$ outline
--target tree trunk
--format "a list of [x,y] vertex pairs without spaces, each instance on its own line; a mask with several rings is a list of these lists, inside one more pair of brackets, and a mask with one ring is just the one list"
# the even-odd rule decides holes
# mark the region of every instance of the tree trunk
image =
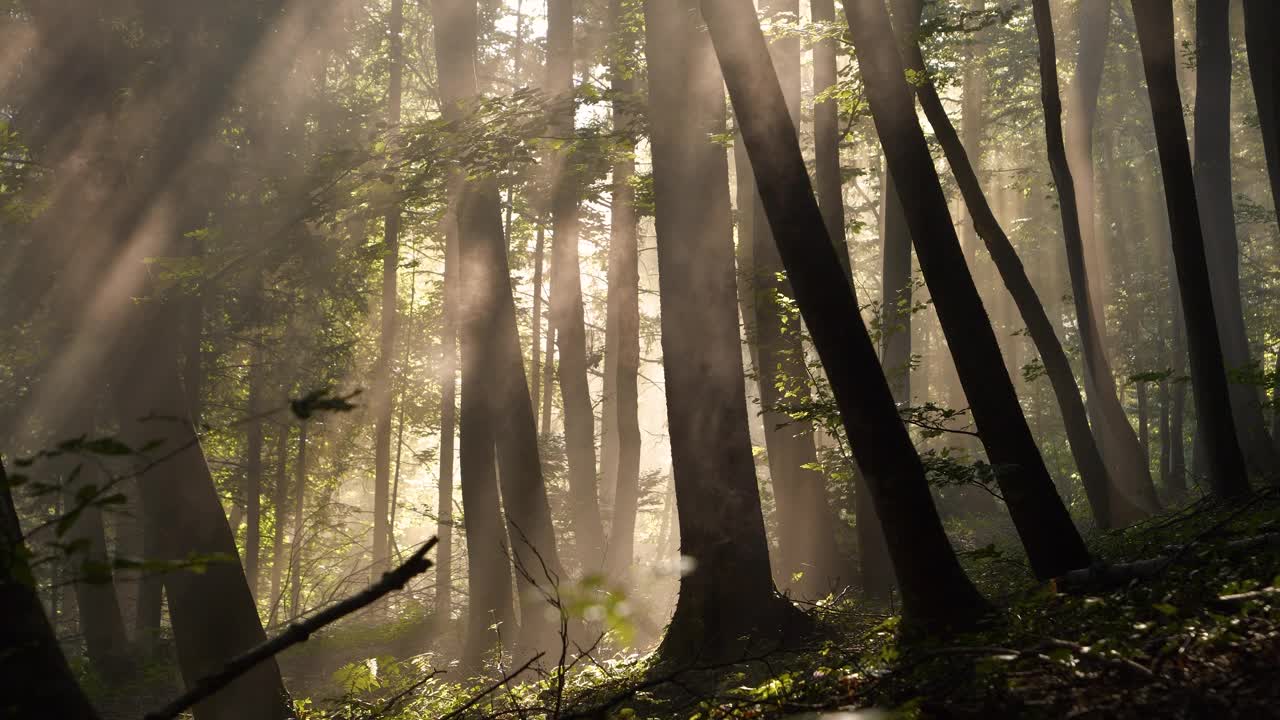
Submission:
[[551,204],[552,219],[551,314],[559,351],[558,377],[564,410],[565,443],[568,468],[570,509],[577,559],[584,571],[593,572],[602,566],[605,552],[602,522],[597,493],[595,444],[595,418],[587,376],[588,368],[579,254],[579,199],[581,179],[569,139],[574,134],[573,69],[573,0],[551,0],[548,5],[547,68],[547,91],[553,103],[548,134],[566,141],[569,149],[557,150],[550,160],[553,186]]
[[1280,214],[1280,45],[1275,42],[1276,27],[1280,27],[1280,5],[1271,0],[1244,0],[1245,30],[1248,57],[1252,85],[1258,110],[1259,124],[1263,142],[1274,209]]
[[0,627],[0,667],[7,688],[17,691],[6,693],[2,705],[5,717],[15,720],[34,720],[54,717],[64,720],[97,720],[98,716],[78,684],[64,656],[30,577],[31,569],[24,560],[28,556],[7,476],[0,461],[0,613],[6,620]]
[[[193,556],[224,555],[233,561],[211,561],[205,568],[176,570],[162,576],[182,675],[188,685],[219,669],[232,658],[266,640],[253,598],[237,555],[236,544],[225,519],[201,445],[185,409],[186,398],[179,381],[176,345],[172,339],[173,316],[163,306],[137,311],[132,335],[118,346],[136,351],[118,392],[122,439],[132,447],[141,447],[154,440],[162,443],[153,451],[166,460],[144,470],[138,479],[145,523],[149,526],[148,559],[182,562]],[[288,716],[287,697],[274,659],[261,664],[195,708],[196,720],[243,718],[277,720]]]
[[635,172],[634,143],[629,136],[636,130],[627,104],[635,102],[636,84],[628,69],[628,62],[637,49],[638,38],[627,19],[628,6],[626,0],[611,0],[609,7],[615,42],[611,50],[611,88],[616,96],[613,107],[613,130],[626,138],[613,167],[611,198],[611,227],[607,306],[607,338],[613,342],[606,348],[606,380],[611,379],[614,452],[602,455],[607,462],[611,454],[616,463],[613,470],[613,510],[606,567],[612,577],[627,582],[634,555],[635,528],[638,509],[641,438],[638,415],[638,378],[640,359],[638,236],[632,182]]
[[264,370],[262,352],[255,346],[250,358],[246,438],[246,527],[244,547],[244,563],[245,575],[251,592],[257,597],[261,543],[261,514],[263,427],[261,400],[261,386]]
[[[832,385],[852,449],[884,525],[890,552],[903,594],[903,608],[908,620],[941,625],[969,621],[986,606],[960,567],[946,537],[925,480],[923,468],[894,405],[892,395],[840,265],[812,191],[794,127],[780,87],[773,75],[763,36],[749,0],[704,0],[703,10],[759,183],[759,193],[785,266],[792,277],[797,300]],[[700,529],[682,524],[682,533]],[[880,31],[889,32],[887,14]],[[663,30],[650,22],[650,33]]]
[[[1039,47],[1041,91],[1050,168],[1057,191],[1073,297],[1075,301],[1085,372],[1085,390],[1091,401],[1096,441],[1113,474],[1112,478],[1118,494],[1125,496],[1114,504],[1130,502],[1148,513],[1159,510],[1148,462],[1144,462],[1142,449],[1119,400],[1113,375],[1103,341],[1103,316],[1094,314],[1098,306],[1092,299],[1087,267],[1084,260],[1083,225],[1092,226],[1092,215],[1083,219],[1078,210],[1076,190],[1065,147],[1061,121],[1061,103],[1058,89],[1055,42],[1048,0],[1032,0]],[[1088,161],[1091,193],[1092,189],[1091,151]]]
[[1246,493],[1249,486],[1229,404],[1226,371],[1215,318],[1204,243],[1196,197],[1194,179],[1175,65],[1172,4],[1170,0],[1132,0],[1153,116],[1164,184],[1176,271],[1187,332],[1194,399],[1199,420],[1197,425],[1205,434],[1211,486],[1216,494],[1227,496]]
[[[815,152],[814,173],[818,200],[829,235],[837,250],[837,256],[846,275],[852,278],[849,254],[845,239],[845,215],[839,145],[841,130],[839,126],[838,108],[835,98],[814,104],[814,144]],[[815,96],[837,85],[838,43],[835,37],[825,37],[813,45],[813,83]],[[833,25],[837,22],[834,0],[809,0],[812,22]]]
[[[457,427],[457,383],[459,283],[458,191],[460,184],[453,188],[450,206],[444,219],[445,251],[440,374],[441,374],[440,459],[438,482],[437,529],[438,544],[436,570],[436,609],[437,627],[444,628],[450,624],[452,615],[454,518],[453,514],[455,435]],[[538,314],[535,310],[533,323],[536,328],[540,322]],[[536,368],[537,346],[535,329],[534,355]]]
[[[974,170],[981,166],[982,147],[985,131],[984,99],[987,83],[976,58],[985,50],[982,42],[984,33],[980,31],[974,35],[973,44],[963,50],[964,68],[962,73],[961,98],[961,142]],[[966,222],[961,222],[961,244],[968,261],[972,263],[977,253],[977,230],[971,209]],[[985,4],[985,0],[967,0],[968,11],[981,11]],[[920,9],[910,13],[912,26],[918,28],[922,7],[921,3]],[[893,19],[895,26],[903,19],[899,16]],[[910,49],[904,49],[904,60],[910,53]],[[913,44],[918,41],[911,37]],[[905,38],[900,37],[900,45]]]
[[[384,226],[380,350],[372,381],[374,388],[371,404],[375,422],[375,472],[373,518],[373,541],[371,573],[375,579],[389,568],[390,529],[389,522],[389,502],[392,422],[395,403],[392,372],[392,363],[395,352],[398,314],[397,275],[399,264],[399,241],[401,214],[399,205],[395,204],[385,213]],[[394,136],[401,119],[403,60],[403,0],[392,0],[389,34],[389,51],[388,124]]]
[[[1074,77],[1068,89],[1067,106],[1068,112],[1064,141],[1067,166],[1074,182],[1082,248],[1078,250],[1087,280],[1087,293],[1076,298],[1076,303],[1089,302],[1089,313],[1095,320],[1100,337],[1106,337],[1106,322],[1105,309],[1110,290],[1107,278],[1110,268],[1105,235],[1096,233],[1097,201],[1094,166],[1093,137],[1110,30],[1112,0],[1093,0],[1080,3],[1076,11],[1078,37],[1077,58]],[[1099,437],[1099,443],[1105,447],[1108,440]]]
[[682,555],[694,565],[681,579],[676,607],[658,655],[671,663],[715,663],[779,645],[793,635],[799,615],[774,589],[750,442],[736,308],[732,226],[726,154],[708,135],[724,131],[725,111],[721,79],[708,38],[699,32],[695,0],[648,0],[644,3],[657,235],[665,389]]
[[75,522],[60,538],[60,542],[84,544],[83,550],[70,555],[70,574],[73,579],[80,631],[85,643],[87,659],[96,674],[108,682],[125,680],[130,672],[130,648],[111,567],[101,507],[93,504],[83,505],[77,498],[77,493],[88,487],[102,488],[105,479],[94,457],[79,464],[79,471],[72,470],[78,482],[67,481],[64,485],[65,502],[64,513],[82,506]]
[[989,459],[1000,470],[996,477],[1035,574],[1044,579],[1089,564],[1089,554],[1050,478],[1028,426],[1007,372],[991,325],[966,264],[926,142],[918,122],[887,12],[880,2],[858,2],[845,7],[869,102],[890,172],[899,184],[917,189],[901,196],[916,253]]
[[[542,371],[541,340],[544,314],[543,303],[543,274],[545,247],[545,231],[542,222],[538,220],[535,236],[535,247],[533,259],[534,272],[533,276],[531,324],[531,356],[530,371],[531,399],[534,409],[540,408],[542,392],[550,393],[550,386],[542,388]],[[547,419],[538,426],[539,432],[546,432],[545,426],[549,420],[549,413]]]
[[[1040,355],[1062,415],[1069,445],[1078,469],[1096,522],[1103,528],[1126,525],[1146,515],[1136,505],[1117,492],[1088,423],[1088,416],[1071,366],[1058,335],[1058,324],[1051,320],[1010,240],[994,215],[959,136],[949,119],[933,82],[928,80],[916,86],[920,103],[942,147],[964,199],[976,231],[983,240],[1015,304]],[[897,0],[897,16],[903,19],[902,33],[909,37],[915,35],[923,5],[922,0]],[[918,41],[904,43],[909,68],[921,73],[926,72]]]
[[[1228,2],[1198,2],[1196,6],[1196,88],[1194,119],[1194,171],[1196,191],[1205,235],[1205,249],[1214,308],[1227,371],[1247,371],[1252,365],[1241,297],[1239,254],[1232,193],[1231,150],[1231,51]],[[1248,468],[1256,474],[1270,478],[1280,473],[1280,461],[1265,426],[1258,388],[1251,383],[1229,382],[1230,404],[1242,451]]]
[[277,439],[275,476],[272,501],[273,523],[272,552],[272,564],[270,582],[270,607],[268,625],[275,626],[280,613],[283,600],[282,592],[283,570],[287,561],[285,553],[285,523],[287,519],[288,488],[287,471],[289,425],[280,425]]
[[[552,642],[553,622],[547,618],[545,597],[555,580],[562,577],[539,454],[536,426],[518,333],[497,184],[492,178],[468,179],[462,186],[459,204],[460,336],[462,340],[462,377],[461,454],[465,533],[468,541],[470,607],[464,659],[474,667],[492,644],[488,628],[498,621],[513,629],[510,593],[510,568],[502,542],[509,536],[519,584],[522,623],[517,641],[519,647],[535,652]],[[446,119],[459,119],[477,94],[475,75],[477,7],[467,0],[450,0],[434,5],[441,96]],[[508,532],[503,533],[491,457],[496,442],[502,503],[506,511]]]
[[308,422],[304,420],[299,425],[298,441],[295,465],[293,524],[290,553],[290,593],[289,614],[290,618],[296,620],[303,612],[301,601],[302,597],[302,557],[305,547],[305,504],[307,489],[307,454]]

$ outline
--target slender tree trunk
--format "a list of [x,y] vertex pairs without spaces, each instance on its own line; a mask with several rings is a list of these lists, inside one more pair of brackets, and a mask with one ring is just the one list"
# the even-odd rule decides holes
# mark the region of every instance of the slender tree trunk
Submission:
[[1039,47],[1040,71],[1049,163],[1058,195],[1069,270],[1084,358],[1086,391],[1092,403],[1095,434],[1102,452],[1113,472],[1114,485],[1125,501],[1136,505],[1146,512],[1154,512],[1159,508],[1148,463],[1143,461],[1142,449],[1119,400],[1115,383],[1103,342],[1103,316],[1093,314],[1097,306],[1091,299],[1087,267],[1084,261],[1083,225],[1092,225],[1092,216],[1083,220],[1078,210],[1076,190],[1065,147],[1061,121],[1061,103],[1058,89],[1055,42],[1048,0],[1032,0]]
[[[892,395],[832,245],[810,185],[804,161],[781,88],[772,74],[763,36],[749,0],[703,0],[703,10],[759,183],[759,193],[786,267],[794,281],[796,298],[832,384],[850,443],[884,524],[888,545],[903,592],[904,610],[910,620],[941,625],[969,621],[986,606],[956,561],[931,498],[920,461],[894,405]],[[890,33],[886,14],[880,31]],[[851,28],[861,18],[851,17]]]
[[94,458],[80,465],[64,485],[65,503],[64,513],[81,508],[74,523],[60,538],[60,542],[83,544],[83,550],[70,555],[70,574],[73,579],[80,630],[85,642],[86,655],[95,674],[108,681],[124,680],[130,672],[130,649],[112,572],[101,508],[94,504],[84,505],[78,501],[77,494],[86,488],[101,487],[105,479]]
[[0,627],[0,667],[6,686],[20,691],[7,693],[3,702],[6,716],[19,720],[54,717],[65,720],[97,720],[98,716],[78,684],[62,652],[34,586],[26,578],[31,572],[24,559],[30,556],[24,547],[24,538],[11,493],[8,476],[0,462],[0,613],[6,620]]
[[[552,206],[551,314],[559,351],[558,376],[564,410],[565,445],[568,467],[570,507],[577,559],[585,571],[597,570],[604,561],[604,537],[597,491],[595,444],[595,419],[588,381],[587,353],[578,248],[579,238],[579,199],[581,178],[571,148],[558,150],[550,160],[553,175]],[[548,5],[548,32],[547,91],[554,103],[548,130],[552,136],[567,140],[574,133],[573,68],[573,0],[551,0]]]
[[[1214,306],[1227,371],[1248,370],[1252,365],[1241,297],[1239,253],[1232,193],[1231,151],[1231,51],[1228,2],[1198,2],[1196,6],[1196,84],[1194,138],[1194,171],[1197,195],[1205,236],[1205,251]],[[1280,473],[1280,461],[1266,428],[1257,387],[1247,383],[1229,382],[1231,408],[1242,451],[1248,467],[1258,475],[1273,477]]]
[[1150,437],[1148,419],[1148,390],[1146,382],[1137,382],[1135,389],[1136,395],[1139,427],[1138,432],[1141,447],[1143,451],[1144,458],[1150,463]]
[[[129,446],[140,447],[154,441],[161,442],[153,452],[164,455],[165,461],[142,471],[139,483],[145,521],[149,527],[148,559],[185,562],[189,557],[216,554],[237,558],[237,549],[220,504],[199,440],[185,410],[186,398],[179,380],[176,344],[169,333],[174,317],[161,306],[138,311],[131,337],[126,336],[118,347],[134,349],[135,354],[118,392],[122,437]],[[189,569],[167,572],[163,578],[181,673],[188,685],[222,667],[227,661],[266,640],[253,598],[240,563],[212,562],[200,571]],[[270,659],[195,707],[196,720],[248,719],[278,720],[287,716],[286,695],[276,663]],[[159,422],[148,418],[170,418]]]
[[[1093,0],[1080,3],[1076,13],[1078,37],[1077,59],[1074,77],[1068,89],[1067,106],[1068,112],[1064,141],[1068,167],[1075,186],[1076,206],[1080,226],[1082,263],[1086,271],[1088,293],[1076,300],[1077,304],[1088,300],[1091,315],[1097,324],[1099,335],[1105,338],[1106,328],[1105,309],[1110,289],[1106,279],[1110,269],[1105,235],[1097,234],[1095,220],[1097,215],[1093,144],[1093,137],[1110,30],[1112,0]],[[1107,440],[1100,437],[1099,441],[1105,448]]]
[[869,103],[890,172],[898,183],[916,190],[901,196],[916,252],[990,462],[1003,470],[996,477],[1036,576],[1051,577],[1089,564],[1089,555],[1056,489],[1032,436],[1007,372],[992,328],[965,260],[925,138],[918,122],[886,8],[879,2],[858,2],[845,7]]
[[[823,476],[813,469],[817,459],[812,422],[792,419],[785,406],[808,395],[806,361],[799,325],[789,317],[788,304],[792,292],[757,194],[738,199],[741,207],[754,213],[751,242],[756,368],[771,482],[777,507],[779,554],[774,570],[779,583],[800,597],[813,600],[826,594],[840,581],[831,514]],[[770,43],[770,51],[795,127],[799,125],[801,96],[800,44],[798,37],[781,37]],[[799,0],[770,0],[762,6],[762,13],[799,17]],[[738,172],[748,171],[748,162]]]
[[[383,267],[380,348],[373,381],[375,388],[371,405],[375,418],[375,466],[373,543],[371,573],[376,578],[388,569],[389,527],[389,500],[392,422],[395,401],[391,366],[395,352],[398,314],[397,275],[399,264],[399,239],[401,220],[400,208],[397,203],[389,209],[384,218]],[[401,120],[403,60],[403,0],[392,0],[389,35],[389,54],[388,123],[393,135]]]
[[[814,104],[814,136],[815,156],[814,171],[818,200],[829,235],[836,247],[838,258],[847,276],[851,277],[851,268],[848,249],[845,240],[845,214],[839,144],[841,131],[839,124],[838,107],[834,98]],[[834,37],[825,37],[813,45],[813,81],[815,96],[836,86],[838,65],[838,40]],[[834,26],[837,21],[834,0],[809,0],[812,22]]]
[[270,582],[270,608],[268,626],[275,626],[283,601],[282,592],[283,570],[287,560],[285,553],[285,523],[287,519],[288,488],[287,471],[289,425],[281,425],[278,431],[276,451],[275,484],[273,490],[272,507],[273,517],[272,562]]
[[725,111],[721,79],[708,38],[697,30],[697,4],[693,1],[646,0],[644,6],[656,215],[665,388],[682,555],[691,559],[694,568],[682,576],[675,610],[658,655],[672,663],[713,663],[778,646],[794,633],[799,614],[775,592],[751,450],[735,299],[734,255],[726,153],[708,135],[724,131]]
[[[441,376],[440,451],[437,514],[438,527],[437,536],[439,541],[436,568],[436,614],[438,626],[443,628],[450,623],[452,614],[454,518],[453,513],[455,436],[457,421],[457,408],[456,399],[457,383],[459,279],[457,192],[459,188],[455,186],[448,213],[444,219],[445,255],[440,372]],[[538,313],[534,311],[534,328],[540,324]],[[537,344],[535,333],[534,352],[535,364],[537,356]]]
[[1225,364],[1216,325],[1206,257],[1175,64],[1172,4],[1170,0],[1132,0],[1153,116],[1165,190],[1174,257],[1190,353],[1192,383],[1199,428],[1206,436],[1206,453],[1209,464],[1211,486],[1216,494],[1227,496],[1248,492],[1248,484],[1229,403]]
[[[615,42],[611,49],[611,87],[616,97],[613,107],[613,131],[627,137],[612,170],[610,252],[608,273],[607,324],[613,331],[605,333],[612,342],[606,349],[606,379],[612,379],[612,425],[615,437],[613,511],[606,566],[611,576],[626,582],[634,555],[635,528],[638,509],[641,441],[638,413],[638,378],[640,359],[638,232],[632,183],[635,172],[634,143],[628,138],[635,129],[628,105],[635,102],[636,84],[628,69],[630,59],[637,49],[638,37],[627,17],[634,5],[626,0],[611,0],[609,7]],[[602,454],[607,462],[610,454]]]
[[[543,301],[543,274],[545,247],[545,228],[539,219],[535,233],[535,247],[533,259],[534,270],[533,279],[533,300],[531,318],[531,357],[530,370],[531,398],[534,409],[540,408],[541,397],[544,392],[550,395],[549,385],[544,389],[542,385],[543,374],[541,348],[542,325],[544,316]],[[546,433],[546,425],[549,421],[549,405],[548,414],[538,426],[539,432]],[[550,355],[548,354],[548,367]],[[551,343],[549,335],[547,339]]]
[[[979,32],[974,35],[973,45],[964,49],[965,68],[962,73],[961,97],[961,142],[975,171],[980,167],[983,153],[982,145],[985,133],[984,98],[987,84],[977,59],[985,51],[983,33]],[[960,222],[961,233],[960,240],[967,259],[971,264],[977,253],[977,231],[971,209],[966,222]],[[972,12],[981,11],[985,5],[985,0],[967,0],[968,10]],[[918,27],[920,12],[916,11],[911,25]],[[902,19],[894,17],[895,27]],[[911,53],[908,49],[904,54],[904,59]]]
[[251,591],[256,597],[258,592],[259,564],[261,552],[261,514],[263,427],[261,400],[261,385],[264,371],[262,354],[256,346],[250,357],[248,402],[247,411],[249,419],[246,431],[246,527],[244,549],[244,563],[245,575]]
[[1280,45],[1275,40],[1276,27],[1280,27],[1280,5],[1270,0],[1244,0],[1245,32],[1252,85],[1258,110],[1259,124],[1263,142],[1274,209],[1280,214]]
[[[461,455],[465,531],[467,536],[471,603],[464,660],[474,667],[493,644],[488,628],[498,621],[513,629],[510,592],[510,568],[502,541],[509,535],[519,588],[522,620],[517,645],[534,652],[550,644],[553,624],[547,617],[545,595],[562,576],[538,450],[536,425],[517,328],[497,184],[490,178],[468,179],[462,186],[459,204],[460,336],[462,340],[462,376]],[[447,119],[460,119],[477,94],[475,75],[477,7],[467,0],[450,0],[434,5],[441,95]],[[506,510],[508,531],[503,533],[491,457],[495,442],[500,466],[501,501]]]
[[302,597],[302,556],[306,546],[305,529],[305,503],[307,491],[307,456],[308,422],[304,421],[299,424],[298,440],[295,464],[293,523],[290,553],[290,598],[289,609],[290,617],[296,620],[303,612],[301,601]]

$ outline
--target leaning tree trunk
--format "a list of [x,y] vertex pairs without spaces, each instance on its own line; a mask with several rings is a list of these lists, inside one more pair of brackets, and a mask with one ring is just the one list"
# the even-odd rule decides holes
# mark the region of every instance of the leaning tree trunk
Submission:
[[637,49],[638,37],[627,16],[631,4],[625,0],[611,0],[609,7],[615,42],[611,49],[611,86],[615,96],[613,111],[613,130],[623,138],[613,168],[611,195],[611,229],[608,274],[607,323],[611,331],[606,333],[612,344],[606,348],[606,372],[612,379],[612,427],[614,435],[613,508],[606,567],[612,577],[627,582],[634,554],[636,517],[638,512],[641,441],[638,400],[638,378],[640,359],[640,337],[638,238],[633,181],[635,174],[634,141],[630,138],[635,129],[630,105],[636,101],[636,83],[628,68]]
[[[918,40],[904,43],[908,66],[925,76],[926,80],[916,86],[920,103],[943,149],[966,204],[976,232],[983,239],[1040,355],[1062,414],[1069,444],[1096,521],[1102,528],[1128,524],[1146,515],[1138,507],[1116,491],[1088,423],[1088,416],[1068,358],[1053,323],[1048,316],[1015,249],[991,208],[961,140],[950,120],[934,85],[927,77]],[[915,34],[923,4],[920,0],[896,0],[897,14],[903,21],[902,33],[909,37]]]
[[[492,178],[471,178],[461,185],[458,214],[458,260],[460,285],[459,322],[462,356],[462,407],[460,428],[464,526],[468,542],[470,604],[465,658],[473,667],[493,644],[489,629],[497,619],[513,627],[508,586],[510,567],[502,542],[509,536],[519,584],[522,622],[517,640],[519,647],[535,652],[551,644],[554,623],[548,617],[545,597],[558,577],[562,577],[539,454],[536,424],[524,367],[512,293],[497,184]],[[461,119],[478,93],[475,74],[477,9],[473,0],[450,0],[433,5],[437,41],[436,56],[441,79],[441,98],[447,119]],[[509,529],[503,534],[491,458],[496,443],[503,504]]]
[[1049,577],[1089,564],[1089,554],[1055,488],[1032,436],[1002,358],[996,338],[965,260],[925,138],[920,128],[887,11],[881,2],[856,2],[845,6],[866,92],[889,170],[898,183],[916,190],[901,195],[917,256],[989,459],[999,469],[997,480],[1036,576]]
[[1095,436],[1112,472],[1115,505],[1132,504],[1149,513],[1159,509],[1149,468],[1137,437],[1119,401],[1113,375],[1105,351],[1101,328],[1105,318],[1094,314],[1097,306],[1092,299],[1084,253],[1082,222],[1092,223],[1092,216],[1084,218],[1079,214],[1072,172],[1069,167],[1061,121],[1061,105],[1057,76],[1055,42],[1048,0],[1033,0],[1033,10],[1038,40],[1042,99],[1049,164],[1058,196],[1073,296],[1075,302],[1086,376],[1086,391],[1092,401]]
[[[172,317],[162,305],[154,309],[137,310],[132,335],[125,337],[118,347],[135,349],[135,356],[118,389],[122,436],[128,445],[139,448],[153,441],[160,443],[153,451],[166,459],[143,468],[139,479],[144,521],[154,534],[155,544],[148,559],[181,563],[193,556],[221,555],[235,559],[238,551],[217,495],[199,440],[185,410],[185,398],[179,379],[176,347],[172,340]],[[163,578],[180,670],[188,686],[223,667],[229,660],[266,640],[243,568],[235,562],[211,562],[205,567],[167,572]],[[276,663],[271,659],[254,668],[220,692],[195,707],[196,720],[243,718],[278,720],[288,715],[288,701]]]
[[[1098,88],[1102,81],[1102,59],[1106,52],[1107,32],[1111,17],[1109,0],[1080,5],[1080,45],[1069,127],[1073,141],[1069,147],[1062,136],[1062,106],[1057,83],[1057,57],[1052,19],[1047,0],[1033,2],[1036,18],[1044,123],[1051,171],[1059,197],[1068,268],[1084,360],[1084,390],[1089,398],[1089,416],[1093,421],[1093,436],[1106,460],[1117,492],[1116,502],[1136,504],[1144,512],[1155,512],[1160,506],[1149,466],[1143,460],[1142,448],[1120,401],[1104,342],[1107,315],[1103,314],[1106,264],[1100,248],[1104,239],[1094,232],[1093,118],[1097,114]],[[1093,260],[1092,269],[1084,254]]]
[[549,161],[552,183],[551,211],[552,215],[551,314],[559,351],[558,377],[563,405],[570,511],[577,559],[584,571],[595,572],[604,562],[604,537],[597,489],[595,443],[595,417],[589,389],[586,340],[579,253],[579,208],[581,175],[570,139],[574,132],[573,67],[573,0],[551,0],[548,5],[547,68],[547,89],[552,105],[548,133],[566,143],[564,148],[555,151]]
[[[1229,4],[1224,2],[1197,2],[1196,7],[1196,89],[1194,119],[1194,169],[1197,197],[1204,226],[1207,262],[1215,312],[1227,371],[1248,370],[1252,365],[1241,295],[1239,252],[1232,192],[1231,151],[1231,75],[1232,55],[1229,24]],[[1230,381],[1230,403],[1246,464],[1254,473],[1271,478],[1280,473],[1280,459],[1266,429],[1257,385]]]
[[[778,583],[800,597],[812,600],[827,594],[841,581],[831,513],[823,475],[812,468],[818,463],[812,421],[793,419],[785,408],[792,398],[805,398],[809,394],[805,352],[798,323],[787,318],[790,299],[793,294],[757,194],[739,200],[739,207],[754,214],[749,241],[751,245],[754,322],[756,345],[755,363],[771,482],[777,509],[778,558],[774,570]],[[770,52],[796,128],[800,117],[801,71],[799,38],[782,36],[770,43]],[[763,13],[799,16],[799,0],[770,0],[761,7]]]
[[0,705],[4,717],[19,720],[58,718],[62,720],[97,720],[98,716],[78,684],[62,652],[31,578],[31,569],[26,561],[29,556],[10,489],[10,481],[0,460],[0,613],[6,620],[0,626],[0,669],[7,691]]
[[1258,110],[1259,124],[1263,142],[1274,209],[1280,214],[1280,43],[1276,42],[1277,29],[1280,25],[1280,5],[1272,0],[1244,0],[1245,32],[1252,85]]
[[1197,427],[1205,438],[1210,484],[1215,494],[1228,496],[1246,493],[1249,489],[1243,457],[1240,451],[1229,401],[1225,364],[1217,328],[1191,162],[1176,71],[1171,0],[1132,0],[1160,159],[1178,283],[1188,339],[1193,393],[1198,418]]
[[658,654],[671,663],[714,663],[776,647],[793,635],[800,614],[777,594],[771,577],[767,541],[751,450],[735,302],[733,243],[726,152],[709,137],[724,130],[725,110],[721,80],[708,38],[697,30],[697,4],[692,0],[645,0],[645,21],[664,365],[667,408],[682,555],[691,559],[695,567],[681,577],[677,605]]
[[797,300],[832,385],[851,446],[881,517],[902,591],[904,613],[910,621],[943,626],[971,621],[986,605],[957,562],[934,505],[918,455],[899,416],[886,381],[812,192],[798,140],[780,87],[773,75],[764,39],[750,0],[704,0],[702,7],[756,174],[760,194],[781,255],[794,282]]

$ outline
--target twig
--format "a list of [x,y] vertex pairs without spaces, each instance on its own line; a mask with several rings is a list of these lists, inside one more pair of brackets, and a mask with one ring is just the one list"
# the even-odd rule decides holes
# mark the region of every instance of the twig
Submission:
[[282,633],[230,661],[219,671],[200,680],[185,693],[161,709],[145,715],[145,720],[171,720],[187,709],[225,687],[260,663],[296,644],[307,641],[312,634],[326,626],[373,603],[393,591],[403,589],[409,580],[430,568],[433,563],[424,556],[437,544],[437,538],[433,537],[396,569],[383,574],[380,580],[363,591],[320,612],[307,619],[293,623]]
[[437,720],[452,720],[476,705],[485,697],[499,689],[512,679],[531,667],[536,662],[544,656],[546,652],[539,652],[514,671],[505,675],[500,679],[488,686],[465,703]]
[[419,681],[389,699],[381,708],[376,716],[383,716],[390,712],[399,701],[405,697],[418,689],[435,677],[445,672],[444,670],[434,669]]

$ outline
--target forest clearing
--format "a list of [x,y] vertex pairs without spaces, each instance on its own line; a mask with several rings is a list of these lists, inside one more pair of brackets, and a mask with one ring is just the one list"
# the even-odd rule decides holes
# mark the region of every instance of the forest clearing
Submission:
[[444,720],[1280,717],[1280,3],[1273,0],[172,0],[0,0],[0,613],[0,720]]

